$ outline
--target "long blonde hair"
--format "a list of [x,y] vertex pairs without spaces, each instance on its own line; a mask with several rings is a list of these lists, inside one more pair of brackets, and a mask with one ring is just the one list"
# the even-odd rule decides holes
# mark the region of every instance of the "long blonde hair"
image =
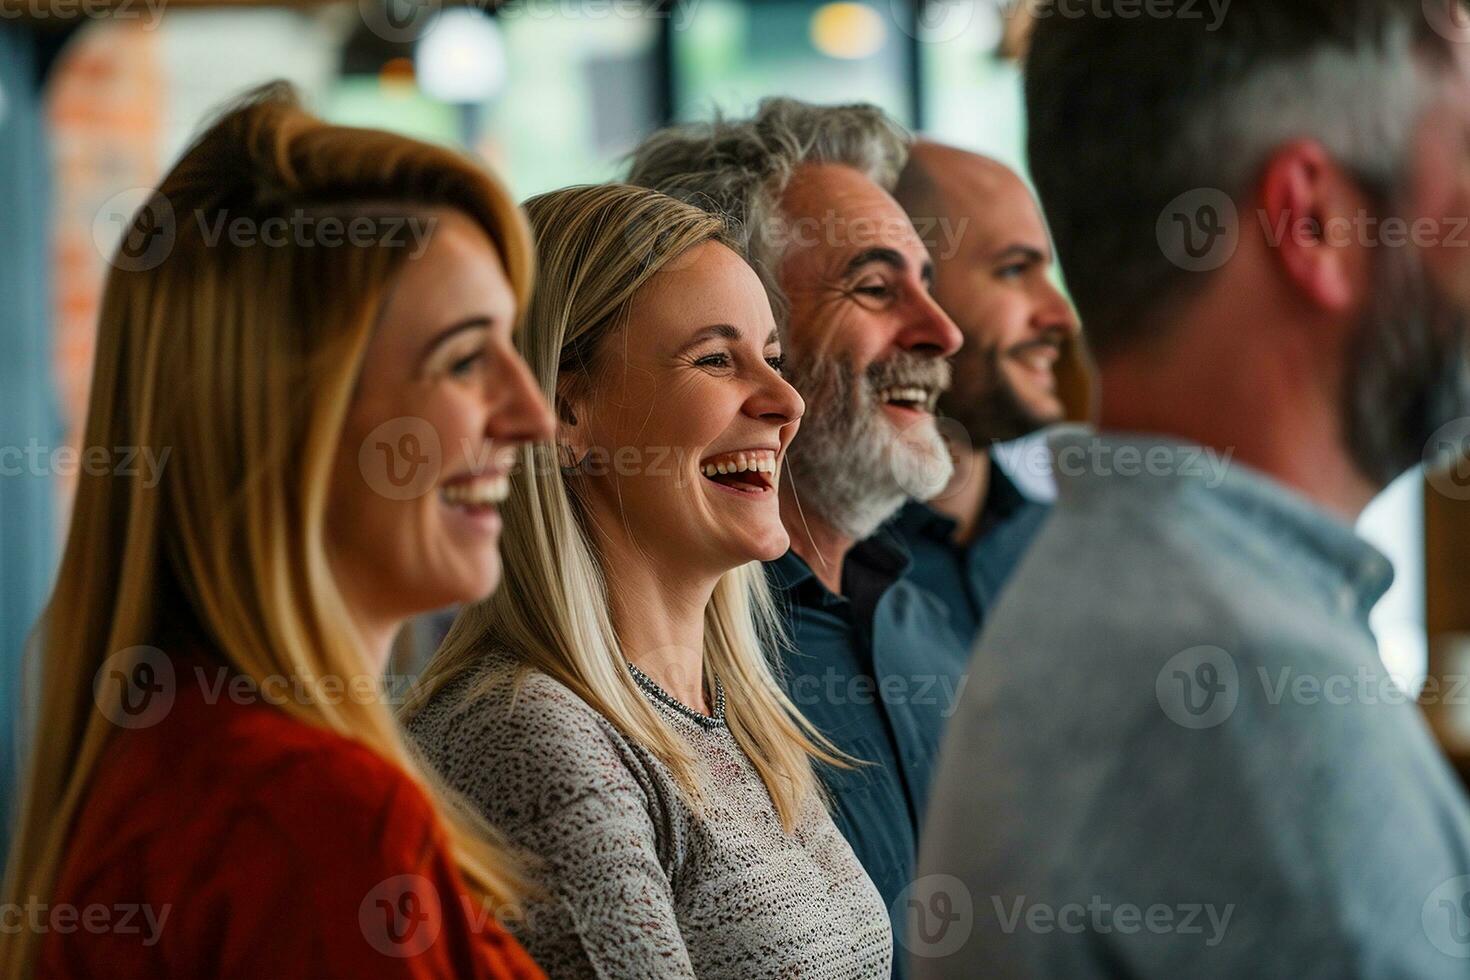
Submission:
[[[631,676],[611,617],[607,580],[592,540],[576,474],[565,474],[545,446],[525,448],[504,513],[505,582],[496,595],[463,611],[404,705],[408,717],[489,652],[504,651],[562,683],[668,766],[692,803],[702,800],[700,768],[679,734],[647,700]],[[615,184],[569,188],[536,197],[525,204],[537,238],[539,279],[518,344],[549,399],[592,383],[601,352],[612,336],[627,328],[627,314],[636,292],[674,258],[709,240],[729,244],[722,219],[655,191]],[[792,829],[809,794],[818,791],[812,761],[843,765],[846,761],[802,716],[777,683],[768,655],[780,640],[779,618],[761,564],[752,562],[722,575],[705,612],[704,670],[729,692],[725,717],[730,731],[759,773],[787,830]]]
[[[56,585],[36,634],[38,709],[3,891],[5,903],[53,894],[79,807],[110,737],[120,692],[105,684],[94,697],[92,680],[111,653],[186,638],[258,684],[277,675],[312,682],[377,675],[327,564],[323,527],[329,477],[365,348],[389,288],[409,255],[401,240],[237,246],[210,231],[242,217],[259,230],[296,214],[345,221],[365,215],[413,216],[450,208],[473,219],[492,239],[522,309],[531,287],[533,255],[525,220],[501,186],[477,166],[451,151],[381,132],[326,125],[301,109],[291,88],[279,82],[250,94],[197,139],[136,218],[105,287],[85,434],[85,445],[167,448],[172,452],[155,487],[136,476],[82,474]],[[439,812],[463,877],[477,899],[510,904],[520,889],[520,873],[495,835],[419,766],[382,698],[292,698],[281,708],[293,717],[361,742],[416,781]],[[0,976],[28,976],[41,945],[33,930],[0,936]]]

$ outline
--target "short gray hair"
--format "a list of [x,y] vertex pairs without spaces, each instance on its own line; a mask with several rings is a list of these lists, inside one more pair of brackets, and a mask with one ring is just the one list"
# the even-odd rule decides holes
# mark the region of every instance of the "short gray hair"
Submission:
[[731,238],[737,242],[765,285],[778,321],[784,326],[787,306],[777,280],[778,265],[787,244],[780,199],[797,168],[808,163],[843,164],[857,170],[891,193],[907,160],[911,135],[878,107],[868,104],[818,106],[788,98],[763,99],[752,119],[732,120],[717,114],[712,121],[670,127],[654,133],[632,153],[628,182],[660,191],[726,217]]

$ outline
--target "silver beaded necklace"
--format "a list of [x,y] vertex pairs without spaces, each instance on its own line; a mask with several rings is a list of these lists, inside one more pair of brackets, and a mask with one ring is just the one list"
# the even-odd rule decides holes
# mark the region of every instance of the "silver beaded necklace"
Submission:
[[722,683],[718,677],[714,678],[715,691],[713,712],[710,716],[702,714],[689,707],[666,691],[631,661],[626,664],[633,677],[645,694],[706,729],[712,730],[725,727],[725,695]]

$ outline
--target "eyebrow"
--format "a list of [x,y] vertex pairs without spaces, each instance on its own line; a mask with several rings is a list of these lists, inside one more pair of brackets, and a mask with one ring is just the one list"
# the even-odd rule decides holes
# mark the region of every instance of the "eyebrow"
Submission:
[[703,327],[679,348],[677,353],[681,354],[703,342],[716,337],[735,342],[742,340],[742,333],[732,325],[725,323],[719,323]]
[[[906,258],[898,250],[888,247],[879,246],[866,249],[855,254],[847,263],[842,273],[843,277],[852,275],[864,266],[874,263],[881,263],[901,273],[908,270],[909,264]],[[933,261],[926,259],[919,271],[919,277],[926,286],[932,285],[934,274]]]
[[440,331],[425,344],[420,355],[420,361],[424,360],[445,342],[465,331],[477,329],[488,329],[494,325],[494,318],[486,315],[477,315],[456,322]]

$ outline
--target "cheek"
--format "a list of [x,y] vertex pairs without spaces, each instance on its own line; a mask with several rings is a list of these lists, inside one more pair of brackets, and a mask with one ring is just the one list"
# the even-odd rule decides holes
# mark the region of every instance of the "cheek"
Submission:
[[885,360],[894,355],[904,323],[899,310],[879,311],[850,309],[840,323],[833,325],[829,332],[832,339],[830,347],[819,356],[836,357],[849,362],[860,377],[874,364]]
[[967,363],[981,357],[988,357],[991,350],[998,348],[1002,351],[1025,339],[1027,318],[1025,299],[980,295],[962,310],[964,341],[959,354]]
[[426,408],[426,417],[439,433],[447,467],[472,466],[489,461],[477,459],[486,441],[485,432],[488,422],[484,397],[464,391],[455,391],[431,402]]
[[1410,216],[1410,227],[1426,229],[1429,233],[1420,252],[1430,278],[1440,290],[1463,306],[1470,305],[1470,241],[1470,175],[1462,164],[1442,159],[1422,161],[1420,189]]

